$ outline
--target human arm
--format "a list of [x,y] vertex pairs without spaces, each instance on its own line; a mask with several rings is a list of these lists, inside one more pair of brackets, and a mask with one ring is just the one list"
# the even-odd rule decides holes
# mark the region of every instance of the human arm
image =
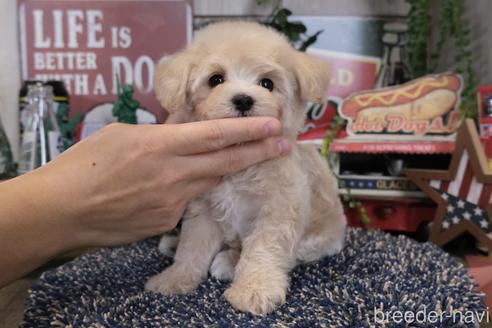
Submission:
[[82,247],[115,245],[134,241],[172,229],[177,224],[189,200],[217,184],[221,176],[243,169],[253,164],[287,153],[290,148],[288,141],[280,136],[281,130],[280,124],[276,119],[256,117],[169,125],[133,125],[115,124],[103,129],[69,149],[50,163],[32,172],[0,184],[0,286],[28,272],[62,252]]

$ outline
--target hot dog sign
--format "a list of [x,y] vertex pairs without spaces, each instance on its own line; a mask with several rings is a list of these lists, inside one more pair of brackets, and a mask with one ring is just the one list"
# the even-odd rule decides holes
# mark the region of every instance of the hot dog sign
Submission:
[[437,75],[429,75],[398,86],[354,93],[344,100],[340,108],[340,115],[348,120],[347,130],[348,134],[353,136],[378,134],[407,137],[412,136],[418,137],[431,135],[440,136],[446,136],[454,134],[461,120],[458,110],[462,85],[461,75],[446,73]]

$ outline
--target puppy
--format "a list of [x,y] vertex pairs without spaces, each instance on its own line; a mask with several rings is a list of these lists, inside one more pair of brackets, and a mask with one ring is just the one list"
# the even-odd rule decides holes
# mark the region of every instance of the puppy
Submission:
[[[184,216],[173,265],[149,280],[146,285],[146,290],[168,294],[186,293],[195,289],[208,273],[219,279],[232,280],[232,284],[225,292],[225,298],[237,309],[259,315],[268,313],[284,302],[289,284],[288,274],[298,261],[311,261],[340,252],[343,246],[346,221],[337,190],[337,184],[326,163],[312,146],[295,144],[297,133],[303,125],[305,102],[310,101],[321,101],[329,83],[329,71],[324,63],[304,53],[296,51],[283,36],[272,29],[253,22],[224,22],[209,26],[198,32],[192,45],[158,67],[155,76],[155,92],[161,104],[170,112],[185,111],[191,122],[231,117],[256,116],[272,116],[282,121],[284,135],[290,138],[293,148],[289,155],[261,163],[235,174],[223,177],[221,183],[209,192],[193,200],[188,206]],[[165,253],[177,242],[178,238],[164,236],[159,247]]]

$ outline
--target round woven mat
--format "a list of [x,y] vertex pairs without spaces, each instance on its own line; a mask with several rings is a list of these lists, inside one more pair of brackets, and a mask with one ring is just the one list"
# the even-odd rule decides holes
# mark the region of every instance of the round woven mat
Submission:
[[[24,327],[70,326],[75,327],[199,327],[207,326],[222,327],[360,327],[381,326],[381,311],[404,311],[427,313],[434,311],[484,311],[482,297],[476,290],[464,267],[438,248],[429,243],[419,243],[404,237],[393,237],[384,233],[359,229],[348,229],[346,248],[340,254],[312,263],[297,266],[291,273],[291,284],[285,304],[269,315],[258,317],[237,311],[231,307],[222,295],[228,284],[211,278],[203,282],[197,290],[187,295],[169,297],[145,292],[144,285],[149,277],[158,273],[171,263],[172,259],[161,255],[157,250],[158,239],[150,239],[123,247],[103,249],[94,253],[82,256],[56,269],[44,273],[32,287],[27,300],[23,323]],[[436,322],[411,324],[420,327],[455,327],[454,318],[445,316]],[[389,322],[390,327],[401,325]],[[463,326],[476,326],[472,323]]]

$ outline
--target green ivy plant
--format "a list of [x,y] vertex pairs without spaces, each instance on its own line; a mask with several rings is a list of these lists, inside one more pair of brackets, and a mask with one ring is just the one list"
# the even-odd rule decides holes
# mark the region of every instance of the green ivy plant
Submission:
[[[330,152],[329,151],[330,145],[336,138],[337,134],[346,126],[346,121],[340,115],[335,115],[330,123],[329,129],[327,129],[326,135],[322,143],[321,151],[321,155],[325,158],[334,172],[331,161],[329,159]],[[345,193],[341,195],[343,201],[347,204],[349,208],[358,210],[360,220],[362,224],[367,225],[371,222],[370,218],[366,210],[361,201],[355,199],[352,193],[350,188],[346,187],[345,189]],[[339,180],[339,176],[335,175],[338,185],[340,185]]]
[[[270,15],[263,24],[271,27],[285,35],[291,43],[297,46],[298,44],[298,50],[302,51],[306,51],[308,47],[315,43],[317,41],[317,37],[324,31],[322,29],[311,35],[308,35],[306,26],[301,21],[289,21],[289,17],[293,14],[288,8],[281,8],[278,4]],[[267,3],[269,0],[257,0],[257,4],[261,6]]]
[[430,37],[432,29],[432,18],[431,13],[433,0],[405,0],[410,6],[408,18],[408,25],[407,64],[411,78],[417,78],[427,74],[431,74],[437,71],[439,61],[445,45],[449,44],[454,46],[456,53],[455,52],[454,62],[456,66],[456,72],[462,75],[464,82],[460,111],[463,116],[467,118],[475,118],[477,113],[477,109],[475,90],[477,86],[477,81],[475,73],[472,67],[472,58],[470,48],[470,30],[467,21],[463,18],[464,6],[463,1],[459,0],[440,0],[440,12],[439,19],[435,22],[439,30],[438,42],[434,45],[430,45]]
[[420,77],[428,73],[428,38],[431,32],[431,17],[429,13],[431,3],[427,0],[406,0],[410,5],[410,9],[407,20],[408,22],[408,28],[407,57],[407,63],[410,76],[412,79]]

